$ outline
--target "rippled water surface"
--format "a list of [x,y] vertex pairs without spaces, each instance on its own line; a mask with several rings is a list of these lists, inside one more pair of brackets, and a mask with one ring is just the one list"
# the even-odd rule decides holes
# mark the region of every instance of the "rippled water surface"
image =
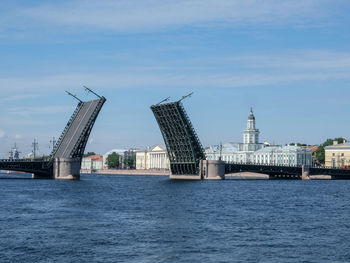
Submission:
[[[258,262],[350,262],[350,181],[177,181],[171,181],[166,177],[142,176],[83,175],[80,181],[64,181],[20,179],[0,179],[0,262]],[[0,178],[9,177],[14,175],[2,175]]]

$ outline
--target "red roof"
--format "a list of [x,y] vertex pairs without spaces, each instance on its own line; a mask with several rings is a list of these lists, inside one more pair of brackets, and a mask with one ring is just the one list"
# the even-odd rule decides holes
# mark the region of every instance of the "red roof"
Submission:
[[103,157],[99,155],[92,155],[90,156],[85,157],[83,158],[87,158],[91,159],[95,161],[103,161]]
[[312,152],[318,151],[317,150],[319,146],[308,146],[305,148],[310,149],[312,150]]

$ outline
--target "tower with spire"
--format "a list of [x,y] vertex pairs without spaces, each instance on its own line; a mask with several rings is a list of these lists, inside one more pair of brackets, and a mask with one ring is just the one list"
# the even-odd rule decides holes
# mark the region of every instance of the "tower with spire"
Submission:
[[256,149],[255,145],[259,144],[259,133],[260,133],[258,129],[256,129],[255,124],[255,117],[253,113],[253,108],[251,108],[250,113],[248,117],[247,123],[247,127],[243,132],[243,138],[244,150],[249,151],[255,151]]

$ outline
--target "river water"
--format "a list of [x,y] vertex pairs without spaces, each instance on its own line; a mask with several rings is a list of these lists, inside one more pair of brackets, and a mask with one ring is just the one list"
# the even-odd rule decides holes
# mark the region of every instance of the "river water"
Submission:
[[18,178],[14,175],[0,175],[0,262],[192,262],[350,262],[350,181],[270,181],[266,180],[194,181],[170,181],[168,177],[146,176],[82,175],[81,181],[67,181],[16,179],[3,179],[7,177]]

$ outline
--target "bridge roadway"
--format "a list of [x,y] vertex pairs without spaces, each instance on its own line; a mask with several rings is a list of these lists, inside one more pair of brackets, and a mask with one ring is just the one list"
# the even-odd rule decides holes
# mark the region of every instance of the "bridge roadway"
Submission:
[[79,179],[80,164],[82,156],[84,152],[89,135],[97,117],[102,107],[106,100],[103,96],[98,99],[85,102],[80,102],[72,116],[68,122],[62,134],[48,159],[39,159],[33,160],[29,159],[13,160],[0,160],[0,170],[11,170],[32,173],[36,175],[36,178],[51,178],[58,179],[70,178]]
[[70,158],[76,144],[83,133],[85,128],[94,112],[95,111],[100,100],[95,100],[91,101],[82,103],[81,107],[80,107],[76,117],[67,131],[61,140],[54,157],[66,158]]
[[[285,178],[296,179],[301,179],[302,173],[302,166],[289,166],[269,165],[246,163],[231,163],[227,162],[229,163],[225,163],[225,174],[245,172],[260,173],[269,175],[271,179]],[[350,170],[346,169],[335,168],[321,167],[309,167],[309,175],[328,175],[332,177],[332,179],[350,179]]]

